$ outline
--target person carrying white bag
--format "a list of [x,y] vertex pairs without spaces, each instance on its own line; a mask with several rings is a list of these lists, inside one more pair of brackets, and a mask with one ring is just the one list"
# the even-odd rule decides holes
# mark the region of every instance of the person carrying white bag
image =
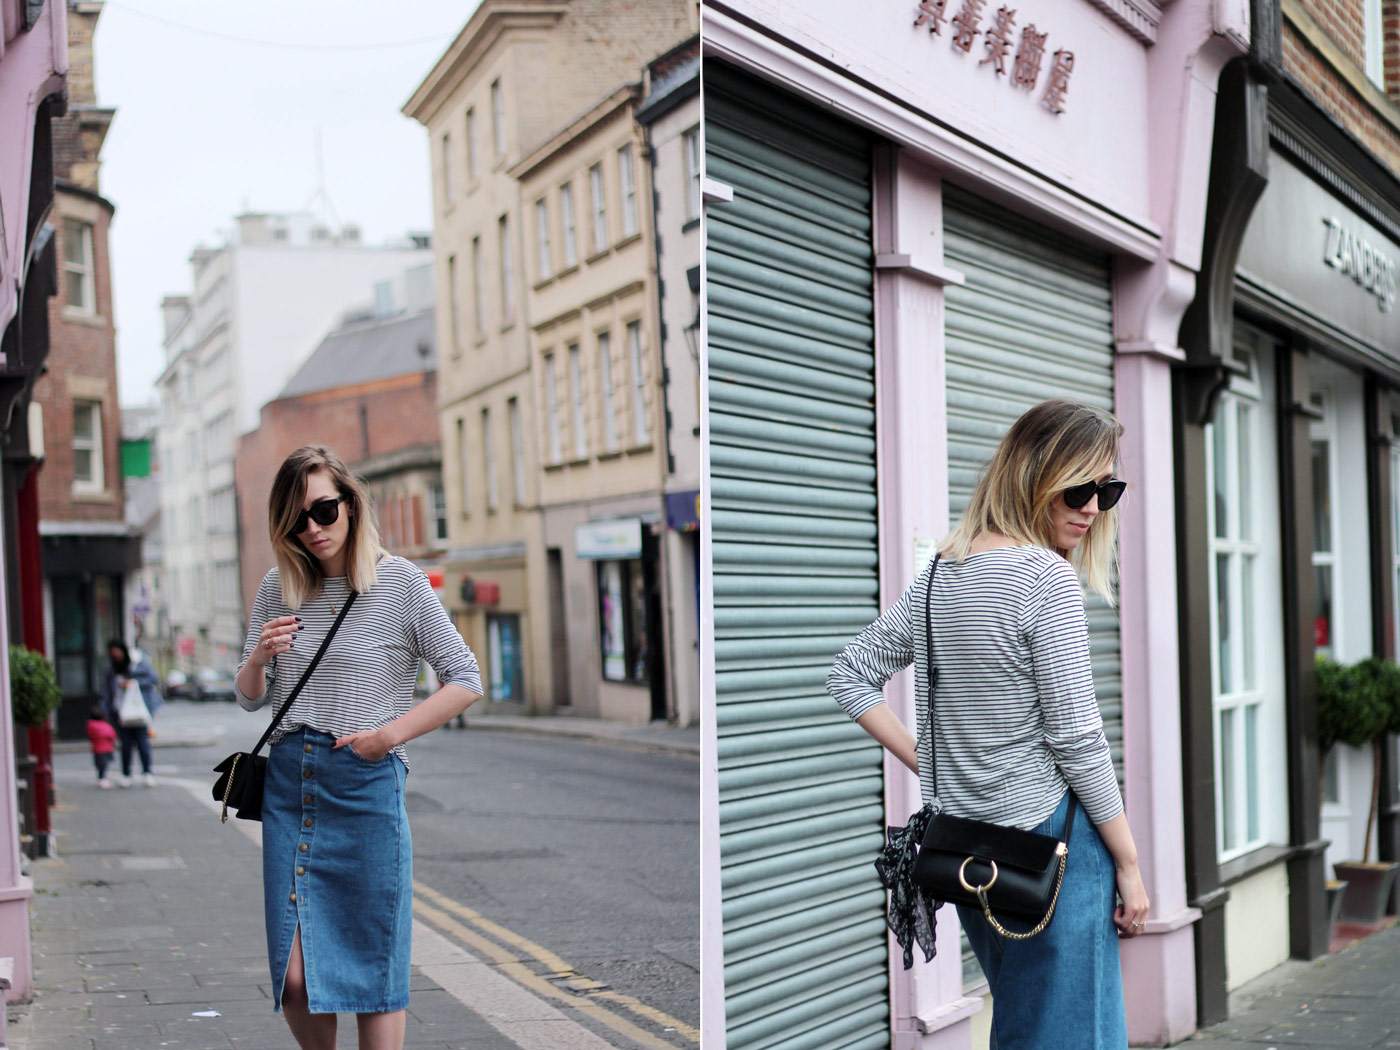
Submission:
[[152,770],[151,727],[155,713],[162,703],[154,670],[138,651],[134,656],[122,640],[112,640],[108,646],[111,667],[104,683],[102,695],[103,710],[116,729],[121,743],[122,774],[118,782],[121,787],[130,787],[133,751],[140,755],[144,784],[149,787],[157,784]]

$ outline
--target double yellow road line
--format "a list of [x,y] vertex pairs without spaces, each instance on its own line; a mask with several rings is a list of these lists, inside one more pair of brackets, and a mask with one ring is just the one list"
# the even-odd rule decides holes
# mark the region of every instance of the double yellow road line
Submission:
[[628,1018],[628,1014],[674,1032],[688,1043],[699,1045],[700,1034],[698,1029],[633,997],[614,990],[582,974],[560,956],[416,880],[414,910],[417,917],[494,964],[499,971],[532,992],[552,1001],[563,1003],[643,1047],[655,1050],[674,1050],[675,1041],[667,1041]]

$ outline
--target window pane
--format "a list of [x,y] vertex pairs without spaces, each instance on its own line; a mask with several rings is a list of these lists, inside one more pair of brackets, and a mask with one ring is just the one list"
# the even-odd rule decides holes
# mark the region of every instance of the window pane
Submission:
[[1241,593],[1240,597],[1242,614],[1242,676],[1241,688],[1246,691],[1251,691],[1256,688],[1255,659],[1255,600],[1254,555],[1241,555]]
[[92,465],[93,461],[93,454],[92,449],[74,448],[74,481],[90,483],[95,481]]
[[628,584],[629,609],[627,618],[629,665],[628,678],[634,681],[645,681],[648,675],[649,655],[647,648],[647,625],[645,579],[641,560],[635,560],[629,563]]
[[1226,555],[1216,555],[1217,615],[1218,630],[1217,635],[1218,690],[1219,694],[1227,694],[1233,691],[1234,680],[1232,655],[1233,643],[1231,632],[1230,557]]
[[1332,550],[1330,493],[1331,489],[1329,443],[1324,440],[1313,440],[1312,445],[1313,501],[1314,511],[1314,552],[1328,552]]
[[74,436],[75,440],[92,443],[94,436],[94,407],[91,403],[74,402]]
[[1227,435],[1227,402],[1222,398],[1211,427],[1213,485],[1214,535],[1220,539],[1228,536],[1229,518]]
[[1237,845],[1237,823],[1235,817],[1236,768],[1235,755],[1234,709],[1220,711],[1221,794],[1220,816],[1223,847],[1226,851]]
[[1258,730],[1259,704],[1250,704],[1244,711],[1245,786],[1246,796],[1246,841],[1257,841],[1260,836],[1260,786],[1259,781]]
[[621,562],[605,561],[598,564],[599,609],[600,637],[604,680],[624,680],[626,676],[626,658],[624,620],[624,599]]
[[617,447],[617,438],[613,396],[613,386],[610,347],[610,338],[608,333],[599,333],[597,339],[603,422],[603,437],[605,447],[610,450]]
[[1252,478],[1252,429],[1253,411],[1249,405],[1242,402],[1238,404],[1237,449],[1237,463],[1238,467],[1236,496],[1238,503],[1239,535],[1241,539],[1249,539],[1253,535]]
[[1334,746],[1329,748],[1324,757],[1323,768],[1323,802],[1338,804],[1340,799],[1339,756],[1338,749]]
[[86,247],[86,240],[87,224],[73,219],[64,219],[63,256],[65,262],[79,266],[86,266],[87,262]]
[[90,309],[91,305],[88,301],[87,283],[88,278],[85,270],[66,269],[64,275],[66,302],[71,306],[84,310]]
[[1316,607],[1314,626],[1314,642],[1316,650],[1319,655],[1331,656],[1332,649],[1332,568],[1329,564],[1315,567]]

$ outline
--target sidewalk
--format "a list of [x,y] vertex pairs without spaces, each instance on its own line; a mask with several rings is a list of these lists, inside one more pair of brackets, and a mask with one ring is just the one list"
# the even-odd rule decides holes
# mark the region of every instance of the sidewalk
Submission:
[[[15,1050],[262,1050],[295,1045],[281,1015],[273,1015],[263,933],[259,824],[233,820],[221,826],[205,780],[163,776],[158,786],[98,791],[87,755],[64,755],[55,759],[61,818],[57,857],[35,861],[32,921],[35,996],[31,1003],[9,1006],[9,1046]],[[502,974],[509,968],[488,962],[415,919],[407,1045],[417,1050],[604,1050],[622,1043],[601,1037]],[[340,1047],[356,1046],[354,1018],[340,1018]],[[168,767],[169,752],[157,760],[157,771]]]
[[1261,1047],[1292,1048],[1345,1048],[1400,1047],[1400,927],[1392,927],[1312,963],[1288,962],[1231,994],[1231,1019],[1201,1032],[1181,1046],[1195,1050],[1256,1050]]

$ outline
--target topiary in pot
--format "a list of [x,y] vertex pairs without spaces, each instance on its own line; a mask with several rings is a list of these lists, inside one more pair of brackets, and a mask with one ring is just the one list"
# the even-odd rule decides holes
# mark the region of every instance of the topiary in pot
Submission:
[[61,702],[62,696],[52,667],[42,654],[21,646],[11,645],[9,649],[9,662],[12,717],[16,723],[26,726],[42,726]]

